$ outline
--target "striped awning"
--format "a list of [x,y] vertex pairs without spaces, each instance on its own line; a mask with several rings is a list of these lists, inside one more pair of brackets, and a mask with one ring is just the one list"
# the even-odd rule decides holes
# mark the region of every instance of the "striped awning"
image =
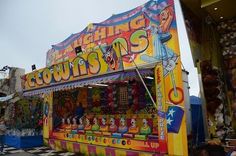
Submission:
[[[103,75],[104,76],[98,76],[84,79],[66,83],[53,85],[41,88],[35,89],[36,90],[23,91],[23,95],[26,96],[30,96],[34,95],[41,94],[58,91],[63,90],[74,89],[74,88],[86,86],[101,83],[111,83],[115,81],[129,80],[132,79],[139,79],[139,78],[135,70],[130,70],[132,71],[123,71],[115,73]],[[141,69],[143,70],[139,70],[141,75],[144,76],[142,77],[148,76],[153,74],[153,69]]]

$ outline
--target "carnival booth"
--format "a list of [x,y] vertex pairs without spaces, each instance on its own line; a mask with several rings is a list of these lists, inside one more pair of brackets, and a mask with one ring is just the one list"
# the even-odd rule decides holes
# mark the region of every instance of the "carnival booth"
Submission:
[[42,108],[43,104],[42,103],[42,99],[35,97],[28,97],[26,98],[21,96],[17,94],[14,94],[7,96],[2,103],[3,103],[4,107],[4,113],[3,111],[4,117],[6,122],[7,130],[5,133],[5,144],[12,147],[19,148],[29,148],[33,147],[42,146],[43,145],[42,126]]
[[[236,107],[236,87],[235,83],[236,71],[236,23],[235,19],[236,15],[234,11],[235,2],[227,1],[213,1],[210,4],[209,1],[203,0],[201,3],[197,4],[195,9],[191,7],[195,5],[185,1],[182,6],[184,13],[190,43],[194,62],[198,69],[201,94],[203,110],[204,125],[205,131],[206,139],[211,140],[216,138],[224,141],[225,138],[236,139],[235,135],[236,115],[235,117]],[[232,145],[236,147],[236,144]]]
[[173,0],[163,0],[157,1],[151,0],[145,4],[129,11],[120,14],[114,15],[101,23],[91,24],[79,33],[72,35],[64,41],[52,47],[47,54],[47,67],[27,74],[25,75],[24,90],[24,96],[30,96],[36,94],[43,94],[45,100],[44,127],[44,139],[47,144],[54,149],[61,150],[67,150],[86,154],[105,155],[151,155],[159,153],[167,153],[171,155],[187,155],[187,147],[184,97],[182,81],[182,74],[177,29],[175,18],[174,4]]

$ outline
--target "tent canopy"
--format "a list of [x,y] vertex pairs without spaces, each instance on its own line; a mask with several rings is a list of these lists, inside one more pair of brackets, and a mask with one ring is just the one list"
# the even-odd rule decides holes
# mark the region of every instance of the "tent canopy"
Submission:
[[15,94],[11,94],[9,95],[8,95],[4,97],[0,97],[0,102],[3,102],[13,99],[13,98]]

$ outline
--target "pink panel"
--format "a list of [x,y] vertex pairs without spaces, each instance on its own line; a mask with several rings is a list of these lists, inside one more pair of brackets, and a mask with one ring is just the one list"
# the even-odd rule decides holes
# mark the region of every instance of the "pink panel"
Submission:
[[151,156],[166,156],[163,154],[154,154]]
[[55,141],[53,139],[49,139],[49,146],[54,149],[55,147]]
[[65,150],[67,149],[67,145],[66,141],[61,141],[61,147],[64,151]]
[[112,148],[107,148],[105,149],[106,153],[106,156],[116,156],[115,150]]
[[92,155],[96,155],[96,146],[88,145],[88,149],[89,155],[91,154]]
[[80,144],[76,143],[73,143],[74,152],[76,153],[80,152]]
[[128,156],[139,156],[139,153],[137,152],[131,151],[127,151],[126,154]]

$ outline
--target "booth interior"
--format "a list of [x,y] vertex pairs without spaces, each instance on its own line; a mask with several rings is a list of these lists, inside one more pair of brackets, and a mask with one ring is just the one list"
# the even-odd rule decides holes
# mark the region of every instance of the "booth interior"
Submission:
[[[135,71],[122,73],[119,78],[113,79],[106,83],[100,83],[88,84],[82,87],[73,89],[55,92],[53,94],[53,133],[52,138],[69,140],[70,141],[75,141],[101,145],[107,146],[110,139],[111,143],[109,146],[115,146],[119,144],[123,145],[123,148],[135,149],[135,146],[129,146],[132,139],[143,143],[148,141],[149,143],[158,141],[158,134],[157,115],[156,110],[141,80]],[[153,73],[154,69],[149,69],[141,73],[144,81],[154,100],[155,98],[154,77]],[[110,76],[105,76],[105,79]],[[113,139],[117,137],[117,140]]]
[[42,146],[43,144],[42,130],[43,104],[43,100],[39,97],[23,97],[20,95],[16,93],[9,96],[9,98],[5,98],[5,100],[1,102],[2,104],[2,115],[4,116],[5,122],[7,129],[5,133],[5,144],[12,147],[19,148],[29,148],[33,147]]
[[[183,1],[182,6],[187,30],[192,54],[194,63],[198,70],[200,86],[200,93],[202,100],[202,107],[206,140],[215,140],[216,138],[224,143],[227,138],[230,140],[235,139],[236,125],[236,58],[236,15],[232,7],[236,3],[232,1],[214,1],[213,3],[209,3],[205,0],[200,3],[195,2]],[[225,146],[234,147],[236,143],[232,144],[230,143]],[[196,8],[193,7],[193,3],[195,3]]]

